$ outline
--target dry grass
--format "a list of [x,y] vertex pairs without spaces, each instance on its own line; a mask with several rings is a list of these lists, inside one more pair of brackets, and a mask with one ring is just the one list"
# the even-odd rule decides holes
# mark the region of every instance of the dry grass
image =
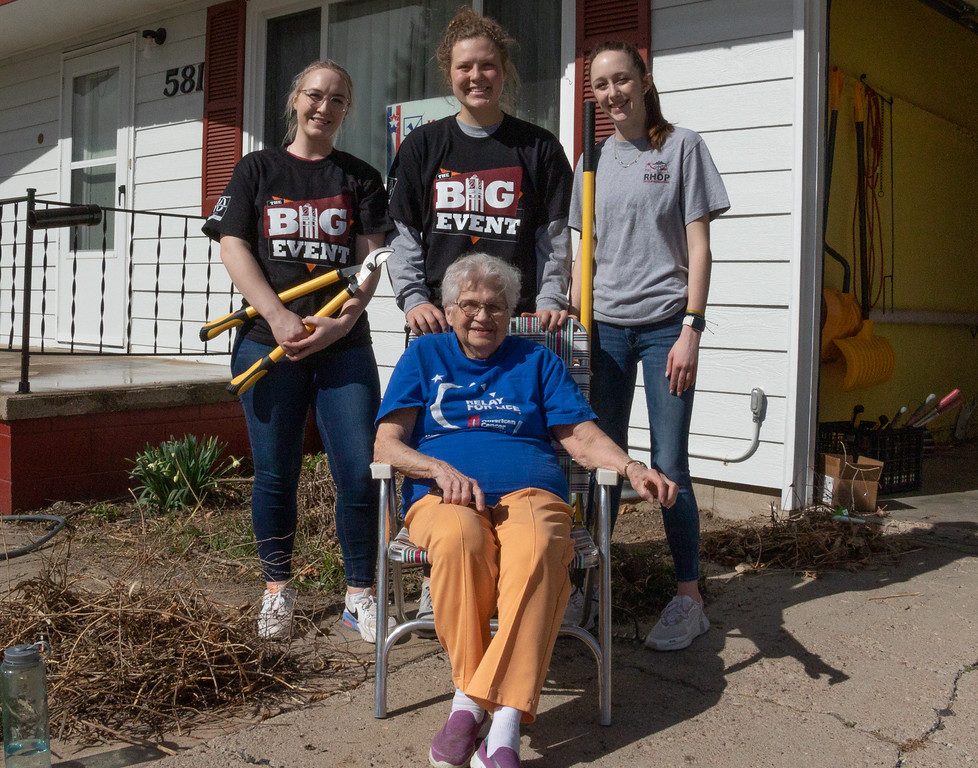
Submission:
[[780,514],[773,512],[763,524],[754,520],[729,524],[726,528],[703,534],[701,548],[703,558],[741,571],[781,569],[812,576],[829,569],[855,569],[874,565],[889,559],[909,546],[906,541],[887,536],[885,532],[885,514],[860,515],[864,523],[851,522],[833,516],[834,510],[825,506],[817,505],[801,511]]
[[257,638],[255,617],[261,589],[247,503],[250,481],[229,482],[211,508],[141,519],[134,504],[94,505],[60,504],[46,512],[68,517],[69,525],[44,552],[30,576],[6,585],[0,596],[0,647],[46,639],[52,650],[46,661],[52,734],[61,739],[91,744],[108,738],[138,741],[184,731],[220,717],[264,717],[363,683],[370,665],[330,639],[328,624],[341,598],[330,586],[342,569],[333,521],[335,493],[325,461],[308,463],[300,481],[300,523],[296,555],[297,586],[305,590],[292,643],[264,643]]

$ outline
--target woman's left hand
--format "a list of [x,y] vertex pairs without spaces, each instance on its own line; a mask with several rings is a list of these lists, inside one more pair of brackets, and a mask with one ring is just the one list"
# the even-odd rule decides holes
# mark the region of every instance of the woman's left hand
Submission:
[[680,395],[695,385],[698,365],[698,354],[701,333],[688,326],[683,326],[680,336],[673,346],[668,356],[665,375],[669,380],[670,393],[674,395]]
[[538,310],[537,312],[531,313],[522,313],[520,317],[535,317],[539,318],[542,330],[549,331],[554,331],[563,326],[567,320],[569,315],[568,310]]
[[297,341],[281,344],[289,361],[298,361],[320,350],[324,349],[345,335],[349,329],[349,324],[344,318],[308,316],[303,319],[303,323],[313,331],[305,338]]
[[678,496],[678,485],[656,470],[636,461],[630,464],[626,470],[628,479],[634,490],[644,499],[648,501],[658,499],[663,508],[672,508]]

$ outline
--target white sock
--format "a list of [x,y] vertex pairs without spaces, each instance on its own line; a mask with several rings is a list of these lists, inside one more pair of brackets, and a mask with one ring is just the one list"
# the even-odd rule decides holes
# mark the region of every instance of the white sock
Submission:
[[484,713],[484,709],[460,690],[456,689],[452,703],[452,707],[451,712],[462,711],[470,712],[474,717],[477,722],[481,722]]
[[492,756],[499,747],[510,747],[518,756],[520,749],[520,726],[522,711],[511,707],[501,706],[494,711],[490,730],[486,739],[486,754]]

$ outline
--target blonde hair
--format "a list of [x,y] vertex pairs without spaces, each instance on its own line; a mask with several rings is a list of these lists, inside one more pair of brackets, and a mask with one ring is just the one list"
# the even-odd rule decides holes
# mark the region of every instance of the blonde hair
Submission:
[[[666,120],[662,114],[659,95],[655,86],[652,82],[644,93],[644,105],[646,114],[645,127],[650,145],[653,149],[661,150],[667,138],[674,130],[674,125]],[[599,54],[609,51],[620,52],[629,57],[640,76],[639,81],[643,81],[649,70],[643,58],[635,45],[631,43],[620,41],[607,41],[596,46],[589,55],[587,61],[589,69],[594,60]]]
[[481,16],[470,7],[465,6],[461,8],[448,24],[441,42],[436,51],[435,57],[443,76],[445,84],[451,89],[451,72],[453,51],[456,44],[462,41],[474,38],[485,38],[494,46],[500,57],[504,78],[504,89],[501,104],[506,111],[511,111],[512,99],[519,86],[519,77],[512,60],[512,50],[516,43],[499,23],[490,17]]
[[352,110],[354,102],[354,91],[352,78],[345,68],[333,60],[327,59],[311,63],[305,68],[293,79],[285,105],[284,115],[286,120],[286,132],[283,144],[288,145],[295,139],[298,126],[298,120],[294,103],[299,94],[302,83],[309,74],[320,69],[330,70],[339,75],[347,90],[349,102],[347,114]]
[[521,277],[519,269],[497,257],[481,252],[466,255],[453,262],[446,270],[441,285],[443,307],[446,311],[455,304],[462,290],[473,289],[484,284],[497,289],[505,299],[510,313],[516,306],[519,299],[521,284]]

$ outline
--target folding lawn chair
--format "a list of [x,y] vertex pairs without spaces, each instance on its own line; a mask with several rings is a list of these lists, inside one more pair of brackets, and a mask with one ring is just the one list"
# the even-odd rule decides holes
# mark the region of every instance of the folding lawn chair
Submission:
[[[383,641],[379,636],[376,646],[375,685],[375,718],[387,717],[387,677],[388,655],[401,638],[417,630],[435,631],[433,620],[410,620],[405,616],[402,572],[405,567],[425,565],[428,561],[426,551],[412,544],[397,512],[391,465],[375,463],[371,465],[373,479],[380,480],[378,569],[377,574],[377,629],[387,627],[389,611],[389,579],[393,576],[394,614],[398,622]],[[595,536],[578,520],[571,529],[576,551],[570,568],[589,570],[585,590],[585,608],[581,624],[590,616],[593,577],[597,573],[598,619],[597,636],[580,626],[561,625],[560,634],[576,637],[590,648],[598,665],[599,723],[610,726],[611,598],[610,574],[610,487],[617,483],[619,475],[615,471],[599,469],[595,474],[598,497],[597,513],[592,523]],[[580,323],[572,319],[555,332],[542,331],[537,318],[513,318],[508,332],[547,346],[563,359],[574,379],[587,397],[590,385],[589,344],[586,331]],[[567,473],[571,495],[585,500],[589,489],[590,473],[575,463],[559,445],[555,443],[561,465]]]

